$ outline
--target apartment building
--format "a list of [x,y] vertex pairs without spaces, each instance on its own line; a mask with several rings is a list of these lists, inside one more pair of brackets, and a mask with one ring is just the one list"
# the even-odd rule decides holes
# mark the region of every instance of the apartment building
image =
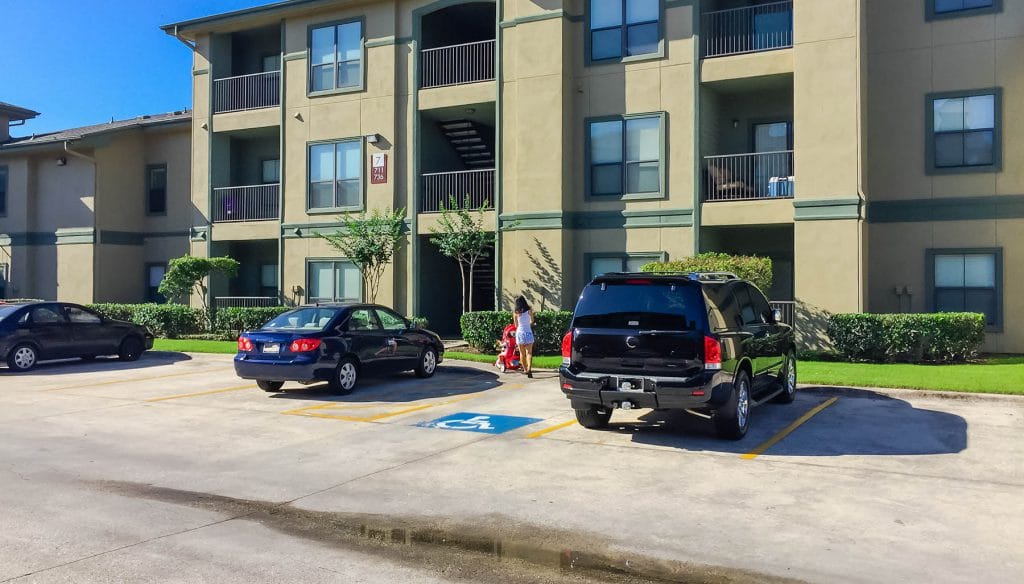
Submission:
[[43,134],[12,137],[10,131],[39,113],[0,102],[0,298],[41,298],[83,303],[100,302],[136,302],[160,300],[156,291],[169,259],[188,253],[190,228],[204,219],[193,215],[190,197],[190,112],[182,111],[123,120]]
[[337,228],[341,212],[387,207],[407,209],[409,235],[377,298],[450,331],[458,314],[457,268],[428,241],[441,206],[451,196],[494,207],[485,217],[497,234],[497,246],[479,281],[475,308],[490,308],[524,292],[537,308],[570,307],[591,275],[707,251],[768,255],[775,261],[775,280],[768,296],[794,312],[808,338],[820,337],[827,312],[870,311],[982,310],[990,316],[990,351],[1024,351],[1021,257],[1024,249],[1024,174],[1014,166],[1024,118],[1018,112],[1024,3],[1016,0],[289,0],[163,27],[194,50],[194,92],[192,201],[203,220],[193,225],[192,253],[235,256],[246,266],[243,277],[213,284],[225,304],[358,298],[362,293],[356,269],[316,235]]

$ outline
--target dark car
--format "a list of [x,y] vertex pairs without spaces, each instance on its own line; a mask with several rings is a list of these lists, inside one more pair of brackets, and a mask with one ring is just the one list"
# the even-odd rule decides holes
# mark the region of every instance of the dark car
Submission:
[[84,307],[75,304],[52,302],[0,304],[0,357],[14,372],[31,370],[39,361],[75,358],[91,359],[103,355],[116,355],[123,361],[139,360],[144,351],[153,348],[153,336],[146,327],[106,318]]
[[751,408],[770,400],[784,404],[794,401],[796,388],[796,363],[793,327],[783,323],[759,289],[732,274],[674,274],[624,273],[599,276],[584,288],[574,313],[570,331],[563,340],[560,380],[563,392],[570,400],[580,424],[588,428],[607,427],[613,409],[652,408],[662,410],[683,410],[712,420],[720,437],[739,440],[747,433]]
[[286,380],[307,383],[326,381],[334,394],[350,394],[361,376],[414,370],[418,377],[431,377],[443,358],[444,347],[437,334],[417,327],[391,309],[379,305],[357,304],[321,304],[300,307],[281,314],[258,330],[244,333],[238,338],[238,352],[234,360],[236,372],[240,378],[256,380],[261,389],[271,392],[279,391]]

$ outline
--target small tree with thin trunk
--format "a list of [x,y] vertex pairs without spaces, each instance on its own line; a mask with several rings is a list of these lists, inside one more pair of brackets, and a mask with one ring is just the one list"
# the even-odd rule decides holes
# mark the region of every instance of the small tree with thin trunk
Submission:
[[186,255],[169,261],[168,268],[158,288],[160,294],[172,301],[185,302],[193,294],[198,295],[202,303],[202,310],[208,326],[213,324],[209,308],[207,279],[213,274],[222,274],[230,277],[237,276],[240,265],[238,261],[229,257],[215,257],[209,258]]
[[454,197],[450,197],[447,205],[442,204],[438,227],[432,227],[430,241],[436,245],[442,254],[458,261],[462,285],[462,313],[471,311],[473,304],[473,284],[475,267],[480,260],[489,256],[496,240],[495,233],[486,229],[484,225],[484,213],[489,209],[487,201],[477,209],[472,209],[468,194],[461,205]]
[[404,236],[405,218],[405,209],[399,209],[394,211],[374,209],[371,213],[345,214],[340,217],[343,226],[334,234],[315,233],[320,237],[354,263],[361,273],[365,294],[370,302],[375,302],[381,278],[387,265],[391,262],[398,247]]

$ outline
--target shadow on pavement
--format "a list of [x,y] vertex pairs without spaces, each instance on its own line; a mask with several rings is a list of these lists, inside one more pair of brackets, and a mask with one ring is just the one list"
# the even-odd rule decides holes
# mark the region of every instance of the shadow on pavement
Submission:
[[193,358],[183,353],[158,351],[146,351],[138,361],[130,362],[121,361],[116,357],[99,357],[92,360],[73,359],[52,361],[43,361],[30,371],[22,373],[13,373],[4,364],[0,369],[0,375],[5,374],[24,376],[45,376],[103,372],[131,371],[163,366],[183,361],[188,361]]
[[329,393],[326,383],[320,383],[299,389],[293,389],[295,384],[286,384],[285,392],[268,394],[275,399],[331,401],[342,403],[381,402],[411,402],[440,397],[451,397],[482,392],[501,386],[497,373],[468,367],[441,365],[434,376],[426,379],[417,378],[412,372],[371,377],[367,376],[361,378],[351,394],[342,396],[336,396]]
[[[967,446],[967,421],[960,416],[945,412],[916,408],[906,401],[867,390],[845,390],[840,398],[770,448],[766,454],[774,456],[827,456],[860,455],[895,456],[947,454],[962,452]],[[752,410],[750,428],[746,437],[740,441],[723,440],[716,437],[713,422],[683,412],[669,411],[651,411],[640,416],[639,421],[617,423],[614,414],[608,432],[631,435],[633,443],[683,449],[743,454],[749,452],[774,436],[817,405],[827,400],[829,396],[815,393],[798,394],[798,400],[790,405],[765,404]]]

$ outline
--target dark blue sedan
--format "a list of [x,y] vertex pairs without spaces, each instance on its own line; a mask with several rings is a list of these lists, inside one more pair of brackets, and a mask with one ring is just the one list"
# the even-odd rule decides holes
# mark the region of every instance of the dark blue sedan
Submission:
[[278,392],[287,380],[305,384],[326,380],[331,391],[337,394],[350,394],[361,376],[412,371],[420,378],[432,377],[443,358],[444,347],[438,334],[417,327],[391,309],[377,305],[338,303],[299,307],[282,314],[255,331],[243,333],[238,340],[238,352],[234,360],[236,373],[240,378],[255,380],[260,388],[269,392]]

